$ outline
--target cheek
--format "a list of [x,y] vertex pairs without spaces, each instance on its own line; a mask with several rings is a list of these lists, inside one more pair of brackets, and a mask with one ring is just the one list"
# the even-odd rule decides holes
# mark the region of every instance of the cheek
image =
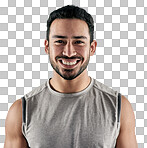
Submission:
[[88,58],[86,57],[90,55],[89,54],[90,49],[87,47],[82,48],[80,51],[79,49],[79,54],[81,54],[84,58]]
[[50,52],[52,56],[56,56],[60,54],[61,54],[62,49],[54,45],[55,46],[50,46]]

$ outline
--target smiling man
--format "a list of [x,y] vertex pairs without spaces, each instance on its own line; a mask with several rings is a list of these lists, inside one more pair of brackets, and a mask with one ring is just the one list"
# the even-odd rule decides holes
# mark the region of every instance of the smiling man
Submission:
[[47,22],[47,34],[45,42],[45,51],[49,57],[51,65],[53,68],[53,77],[48,80],[43,84],[30,92],[20,99],[17,100],[11,107],[8,113],[6,121],[6,131],[5,148],[25,148],[29,147],[34,148],[115,148],[137,148],[137,145],[135,133],[135,117],[131,105],[127,99],[118,92],[94,79],[89,76],[88,75],[87,67],[91,56],[93,56],[96,50],[97,42],[93,39],[94,27],[94,23],[92,17],[83,9],[72,5],[68,5],[52,12]]

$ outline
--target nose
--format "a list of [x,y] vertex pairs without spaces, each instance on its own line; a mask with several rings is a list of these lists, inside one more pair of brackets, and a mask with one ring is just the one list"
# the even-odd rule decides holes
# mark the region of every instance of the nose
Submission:
[[72,44],[73,43],[68,42],[70,43],[68,43],[64,46],[63,55],[70,57],[77,55],[76,54],[76,52]]

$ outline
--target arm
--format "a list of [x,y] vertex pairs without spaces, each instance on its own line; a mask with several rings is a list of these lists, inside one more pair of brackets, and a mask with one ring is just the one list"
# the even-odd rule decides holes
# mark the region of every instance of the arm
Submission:
[[15,101],[12,106],[11,106],[7,115],[7,116],[5,124],[5,132],[6,136],[5,141],[4,148],[28,148],[28,146],[26,140],[23,135],[22,132],[22,103],[21,99],[20,99],[16,101]]
[[131,105],[129,101],[123,96],[122,97],[121,102],[122,100],[121,106],[121,110],[120,127],[120,131],[119,135],[117,139],[117,142],[116,147],[119,148],[138,148],[135,134],[135,118],[133,110]]

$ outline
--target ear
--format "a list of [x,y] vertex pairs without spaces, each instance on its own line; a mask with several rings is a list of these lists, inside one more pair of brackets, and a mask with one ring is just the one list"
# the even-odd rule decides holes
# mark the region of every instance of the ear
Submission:
[[97,42],[96,40],[93,40],[92,44],[91,42],[90,52],[90,56],[93,56],[96,50]]
[[48,52],[49,48],[48,40],[45,40],[44,42],[45,50],[46,54],[49,54],[49,50]]

